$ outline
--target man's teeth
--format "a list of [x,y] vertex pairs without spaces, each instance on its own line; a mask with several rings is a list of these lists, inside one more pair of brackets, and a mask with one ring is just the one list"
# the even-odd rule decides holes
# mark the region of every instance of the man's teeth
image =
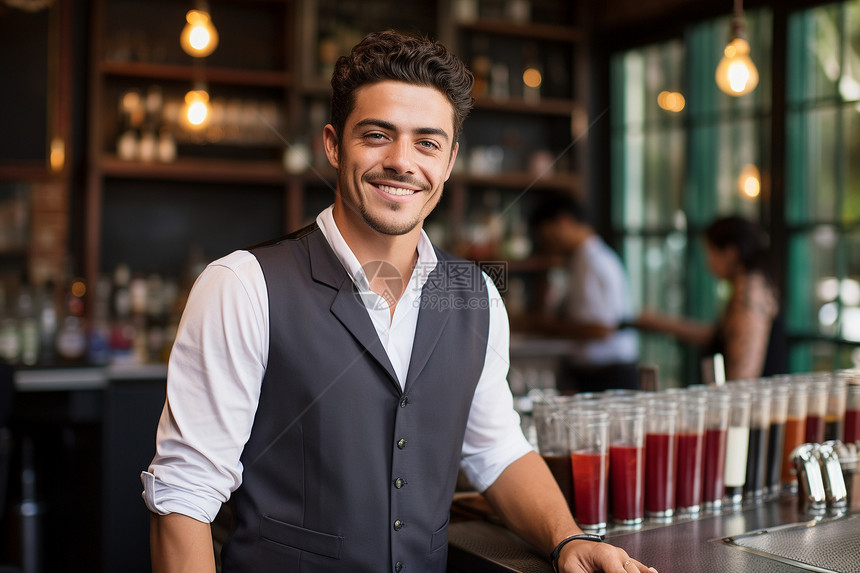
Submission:
[[383,191],[389,194],[400,196],[410,195],[415,193],[416,190],[393,187],[385,185],[379,185],[379,188]]

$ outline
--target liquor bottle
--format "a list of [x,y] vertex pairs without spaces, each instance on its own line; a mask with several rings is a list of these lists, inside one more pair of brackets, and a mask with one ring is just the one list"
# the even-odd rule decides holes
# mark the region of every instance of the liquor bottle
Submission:
[[126,363],[134,361],[132,349],[134,337],[134,327],[131,320],[132,308],[132,298],[130,290],[131,273],[129,267],[123,263],[115,268],[113,276],[113,291],[111,299],[112,322],[110,340],[110,347],[113,362],[122,362]]
[[63,317],[56,338],[56,350],[61,361],[68,363],[78,363],[83,361],[86,355],[87,345],[86,325],[84,319],[84,297],[86,293],[86,285],[82,278],[74,278],[71,282],[65,295],[65,301]]
[[39,324],[40,342],[40,352],[39,350],[40,361],[44,364],[52,364],[55,359],[55,346],[58,324],[58,317],[56,301],[56,291],[54,281],[49,281],[39,289],[37,296],[37,308]]
[[17,309],[18,319],[18,326],[20,341],[20,359],[23,364],[30,366],[34,365],[38,362],[40,345],[39,324],[36,311],[36,307],[32,291],[29,285],[23,284],[18,295]]
[[7,302],[6,292],[2,284],[0,284],[0,361],[4,361],[10,364],[17,364],[20,358],[21,348],[18,323]]

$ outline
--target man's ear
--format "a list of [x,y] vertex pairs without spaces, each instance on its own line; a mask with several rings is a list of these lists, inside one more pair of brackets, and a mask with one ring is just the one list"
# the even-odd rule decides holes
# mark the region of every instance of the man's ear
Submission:
[[334,128],[331,124],[327,124],[323,130],[323,140],[325,152],[329,163],[337,170],[339,166],[339,142]]

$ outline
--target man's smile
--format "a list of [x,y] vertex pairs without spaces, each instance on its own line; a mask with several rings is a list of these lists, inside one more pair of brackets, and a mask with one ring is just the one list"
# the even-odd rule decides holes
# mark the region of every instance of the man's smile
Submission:
[[396,187],[380,184],[375,186],[379,189],[388,194],[399,196],[404,196],[411,195],[417,192],[419,190],[400,187]]

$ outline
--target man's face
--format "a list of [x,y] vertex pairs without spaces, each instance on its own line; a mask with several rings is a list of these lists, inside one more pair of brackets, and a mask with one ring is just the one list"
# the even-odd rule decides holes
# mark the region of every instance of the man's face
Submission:
[[349,226],[363,224],[384,235],[403,235],[420,229],[424,219],[438,203],[456,157],[457,145],[453,140],[453,108],[445,96],[436,89],[393,81],[384,81],[362,87],[356,92],[355,107],[346,120],[341,142],[330,124],[325,127],[324,138],[327,156],[330,162],[338,171],[338,192],[335,201],[335,210]]

